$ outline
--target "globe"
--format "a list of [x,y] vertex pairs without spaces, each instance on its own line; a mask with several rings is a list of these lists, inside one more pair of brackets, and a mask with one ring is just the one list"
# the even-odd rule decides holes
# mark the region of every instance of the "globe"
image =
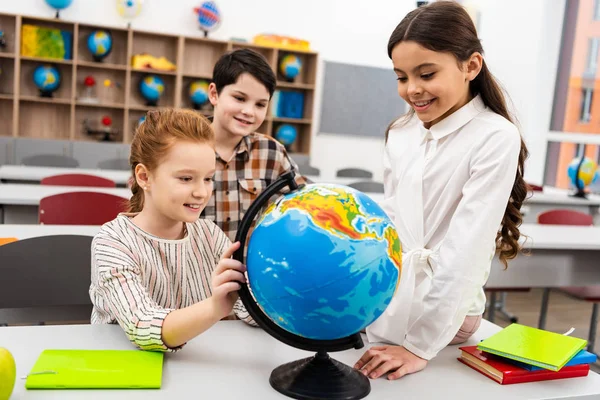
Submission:
[[249,240],[246,260],[249,288],[258,306],[269,319],[286,331],[304,338],[319,340],[333,340],[353,335],[372,323],[383,313],[394,295],[399,283],[401,272],[401,246],[398,235],[392,223],[383,210],[367,195],[348,187],[331,184],[310,184],[277,199],[259,217]]
[[[592,183],[596,177],[597,165],[591,158],[584,157],[582,162],[581,158],[576,158],[572,160],[568,167],[567,172],[571,183],[574,187],[583,189],[584,188]],[[577,170],[581,162],[581,167],[579,168],[579,172],[577,175]]]
[[46,3],[51,7],[58,10],[64,9],[70,6],[73,0],[46,0]]
[[198,21],[201,30],[205,31],[205,36],[209,30],[210,31],[215,30],[219,25],[221,21],[221,14],[214,1],[207,1],[202,3],[199,7],[195,8],[194,10],[197,16]]
[[36,67],[33,73],[33,81],[43,97],[52,97],[52,93],[58,89],[60,85],[61,79],[61,75],[58,69],[52,65],[41,65]]
[[143,5],[143,0],[116,0],[117,10],[118,14],[122,17],[130,20],[136,17],[141,13]]
[[292,54],[288,54],[281,58],[280,62],[279,67],[281,73],[286,79],[291,80],[295,79],[299,74],[301,70],[302,66],[302,62],[298,56]]
[[208,89],[209,83],[203,80],[199,80],[191,83],[189,87],[189,97],[191,102],[195,108],[199,108],[208,102]]
[[295,126],[288,124],[281,124],[277,129],[274,136],[276,140],[277,140],[287,148],[293,144],[296,139],[297,135],[297,129]]
[[100,61],[110,54],[113,44],[112,37],[109,31],[101,30],[95,30],[88,36],[87,43],[87,47],[90,52],[96,61]]
[[155,105],[162,95],[165,89],[165,85],[163,81],[159,76],[155,75],[146,75],[140,82],[139,86],[139,90],[141,95],[146,101],[148,105]]

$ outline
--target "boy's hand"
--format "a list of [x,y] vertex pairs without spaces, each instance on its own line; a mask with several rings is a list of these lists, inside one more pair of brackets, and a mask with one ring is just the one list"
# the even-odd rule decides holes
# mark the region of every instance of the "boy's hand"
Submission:
[[374,346],[364,353],[354,367],[359,370],[366,376],[372,379],[378,378],[384,374],[393,371],[387,375],[387,380],[395,380],[405,375],[423,370],[427,364],[427,360],[417,356],[401,346]]
[[240,282],[246,282],[244,273],[247,268],[239,261],[231,258],[233,254],[240,246],[240,242],[235,242],[223,253],[222,257],[212,275],[212,295],[211,299],[213,304],[215,315],[218,319],[222,319],[230,314],[234,304],[238,298],[237,292],[240,288]]

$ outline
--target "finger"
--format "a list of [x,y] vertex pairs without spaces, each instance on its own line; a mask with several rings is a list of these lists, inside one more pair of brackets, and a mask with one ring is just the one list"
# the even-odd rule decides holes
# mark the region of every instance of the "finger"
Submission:
[[245,272],[246,270],[246,266],[241,263],[240,261],[233,259],[223,259],[218,262],[216,269],[213,272],[214,275],[218,275],[229,269],[241,271],[239,272]]
[[380,353],[375,356],[367,363],[362,367],[361,372],[366,376],[370,376],[371,373],[382,364],[386,362],[392,358],[388,355],[383,353]]
[[369,348],[376,351],[384,351],[386,350],[391,346],[387,345],[383,345],[381,346],[373,346]]
[[375,356],[378,352],[371,348],[363,354],[359,360],[358,360],[353,368],[360,369]]
[[238,250],[240,246],[240,242],[239,241],[234,243],[222,254],[221,259],[228,259],[232,257],[236,250]]
[[238,271],[230,270],[226,270],[226,271],[216,276],[213,281],[213,285],[216,287],[223,284],[227,282],[242,282],[242,283],[246,281],[244,274]]
[[409,365],[405,364],[399,368],[395,371],[389,374],[388,373],[387,379],[390,380],[395,380],[413,372],[410,367]]
[[224,293],[227,294],[238,291],[241,287],[241,285],[237,282],[226,282],[219,286],[218,289]]
[[376,379],[384,374],[398,369],[403,365],[403,360],[399,359],[391,359],[378,366],[369,376],[372,379]]

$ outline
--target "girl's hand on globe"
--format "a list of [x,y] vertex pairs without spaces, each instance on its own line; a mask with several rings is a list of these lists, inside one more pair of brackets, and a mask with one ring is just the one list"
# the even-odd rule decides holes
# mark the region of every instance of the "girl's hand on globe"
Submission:
[[427,364],[427,360],[417,356],[401,346],[393,346],[387,345],[385,346],[374,346],[364,353],[354,367],[359,370],[366,376],[372,379],[378,378],[384,374],[390,372],[387,377],[388,380],[395,380],[407,374],[414,373],[423,370]]
[[240,246],[240,242],[236,242],[229,247],[223,254],[217,266],[212,275],[212,295],[211,299],[213,304],[216,317],[220,319],[225,317],[230,314],[234,304],[238,298],[237,292],[240,288],[240,282],[246,282],[245,274],[246,268],[240,261],[231,258],[234,253]]

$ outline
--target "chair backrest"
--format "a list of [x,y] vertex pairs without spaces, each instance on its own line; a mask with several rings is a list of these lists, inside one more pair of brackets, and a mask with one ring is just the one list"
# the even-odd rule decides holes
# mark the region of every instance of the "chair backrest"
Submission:
[[371,179],[373,176],[372,172],[363,169],[357,168],[347,168],[345,169],[341,169],[337,171],[336,176],[338,177],[361,178]]
[[307,175],[318,176],[320,175],[320,171],[318,168],[311,166],[307,164],[300,164],[299,166],[298,164],[299,172],[303,175]]
[[543,186],[533,184],[529,184],[528,182],[527,187],[528,185],[528,191],[541,192],[543,192]]
[[74,158],[62,155],[52,154],[41,154],[25,157],[21,161],[23,165],[30,166],[41,166],[54,167],[75,168],[79,167],[79,162]]
[[106,193],[92,192],[67,192],[45,197],[40,200],[39,211],[39,223],[44,224],[73,225],[101,225],[114,219],[120,212],[124,212],[127,207],[127,200],[121,197]]
[[93,175],[83,174],[61,174],[43,178],[41,181],[41,185],[75,186],[88,187],[116,187],[116,183],[109,179]]
[[91,244],[93,237],[89,236],[69,235],[35,237],[21,240],[0,246],[0,254],[2,278],[0,282],[0,309],[13,308],[45,307],[77,305],[86,305],[91,304],[89,293],[91,266]]
[[105,160],[98,163],[98,168],[100,169],[123,170],[130,170],[131,168],[130,163],[129,165],[129,160],[125,159],[108,159],[110,160]]
[[365,193],[384,193],[384,187],[383,183],[372,181],[359,181],[348,184],[348,186]]
[[573,210],[565,209],[557,209],[543,212],[538,215],[538,223],[541,224],[566,225],[590,226],[594,223],[592,215]]

